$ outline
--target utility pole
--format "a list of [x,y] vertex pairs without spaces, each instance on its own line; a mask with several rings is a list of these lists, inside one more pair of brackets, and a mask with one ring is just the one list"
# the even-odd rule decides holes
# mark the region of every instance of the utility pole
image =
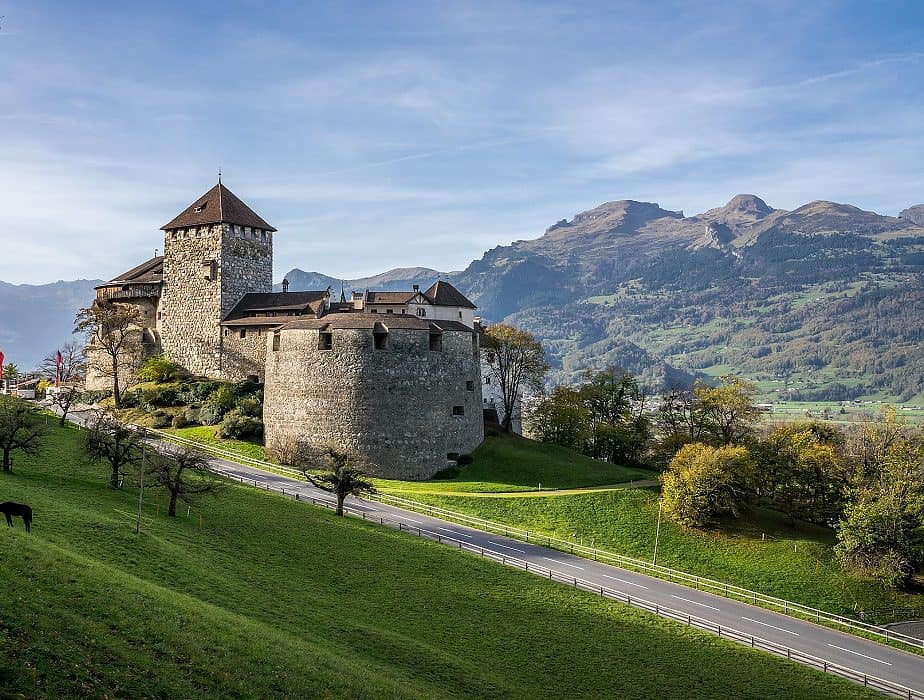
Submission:
[[657,565],[657,556],[660,530],[663,501],[659,498],[659,506],[657,522],[655,543],[654,546],[653,565]]
[[142,513],[144,482],[145,466],[145,447],[144,432],[142,432],[141,448],[140,477],[140,485],[139,494],[138,513],[136,523],[136,535],[140,534]]

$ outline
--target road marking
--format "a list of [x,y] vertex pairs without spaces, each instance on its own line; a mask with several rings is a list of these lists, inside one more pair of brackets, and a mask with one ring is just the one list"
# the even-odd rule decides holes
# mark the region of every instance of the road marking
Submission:
[[547,557],[543,557],[543,559],[559,564],[563,564],[563,565],[584,571],[583,567],[578,566],[573,564],[552,558]]
[[675,598],[693,604],[714,610],[719,612],[719,608],[699,602],[678,596],[673,595],[671,596]]
[[606,574],[602,574],[603,577],[624,583],[630,585],[642,588],[647,590],[649,587],[637,583],[612,576]]
[[746,617],[742,616],[741,619],[780,631],[796,636],[800,636],[798,633],[782,628],[763,622]]
[[849,649],[834,645],[829,643],[828,646],[839,650],[859,656],[882,664],[890,666],[893,665],[889,662],[883,661]]
[[438,529],[455,535],[465,537],[471,539],[473,536],[467,533],[461,532],[446,528],[440,527]]
[[396,515],[395,517],[412,522],[419,524],[423,524],[422,521],[416,520],[415,519],[400,515]]
[[493,545],[510,550],[518,552],[524,554],[527,552],[522,549],[510,546],[504,544],[489,540],[488,542]]

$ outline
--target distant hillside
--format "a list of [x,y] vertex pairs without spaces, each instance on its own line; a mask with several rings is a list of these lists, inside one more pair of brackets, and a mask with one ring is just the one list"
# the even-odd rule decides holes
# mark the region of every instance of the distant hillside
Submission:
[[94,297],[94,288],[101,280],[78,280],[74,281],[63,281],[42,285],[12,285],[0,281],[0,349],[4,352],[7,362],[14,362],[23,370],[37,367],[41,362],[42,358],[72,339],[72,331],[77,310],[91,303]]
[[736,370],[761,381],[765,390],[787,388],[800,398],[847,398],[859,395],[881,395],[907,399],[924,394],[924,228],[909,217],[887,217],[842,204],[818,200],[792,211],[774,209],[754,195],[738,195],[724,206],[690,217],[652,204],[630,201],[611,202],[552,225],[540,238],[495,248],[451,279],[479,305],[486,319],[511,321],[537,333],[551,350],[558,380],[573,380],[585,369],[616,363],[640,371],[652,385],[662,384],[670,367],[713,375]]
[[[349,280],[341,280],[316,272],[306,272],[297,268],[284,275],[289,282],[291,291],[308,290],[324,290],[329,286],[338,294],[342,284],[347,297],[353,290],[360,292],[369,289],[384,291],[410,290],[415,283],[426,289],[440,278],[446,279],[451,274],[423,267],[412,267],[410,268],[396,268],[374,276]],[[281,282],[273,286],[277,291],[281,289]]]

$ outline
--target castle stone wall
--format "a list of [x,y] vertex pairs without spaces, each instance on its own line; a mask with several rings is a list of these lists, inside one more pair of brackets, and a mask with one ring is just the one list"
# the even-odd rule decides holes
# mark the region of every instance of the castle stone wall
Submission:
[[[395,329],[389,333],[387,350],[374,350],[371,329],[333,329],[331,350],[318,350],[319,330],[286,328],[280,332],[278,351],[273,349],[272,333],[267,339],[264,415],[267,450],[282,453],[297,441],[304,441],[319,448],[331,443],[350,452],[364,470],[373,475],[387,478],[424,479],[446,467],[449,453],[471,453],[483,440],[482,400],[478,352],[471,332],[444,331],[441,351],[430,351],[427,330]],[[453,415],[453,406],[462,406],[465,415]]]
[[262,381],[264,376],[267,347],[267,335],[272,335],[272,330],[268,328],[247,327],[245,338],[240,338],[240,330],[236,328],[227,328],[223,330],[221,358],[221,376],[226,379],[236,381],[242,381],[254,375]]
[[[141,344],[141,351],[136,353],[125,353],[120,359],[119,372],[120,386],[124,391],[135,379],[135,374],[144,358],[161,352],[160,337],[157,331],[157,298],[141,298],[129,301],[119,301],[119,305],[130,305],[139,309],[143,315],[135,340]],[[87,369],[84,388],[91,391],[104,391],[112,389],[112,358],[98,344],[91,340],[86,349]]]
[[192,374],[222,378],[221,320],[247,292],[267,292],[272,290],[272,233],[227,224],[216,225],[174,230],[165,232],[164,257],[164,281],[160,308],[162,312],[161,331],[164,353]]

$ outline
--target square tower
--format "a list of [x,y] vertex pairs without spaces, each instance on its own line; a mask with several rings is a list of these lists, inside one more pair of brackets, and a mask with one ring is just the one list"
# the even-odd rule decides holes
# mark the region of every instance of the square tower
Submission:
[[223,377],[221,321],[248,292],[272,292],[273,234],[277,231],[222,184],[219,178],[218,184],[194,202],[185,210],[162,228],[164,236],[163,285],[157,323],[165,355],[193,374],[218,378]]

